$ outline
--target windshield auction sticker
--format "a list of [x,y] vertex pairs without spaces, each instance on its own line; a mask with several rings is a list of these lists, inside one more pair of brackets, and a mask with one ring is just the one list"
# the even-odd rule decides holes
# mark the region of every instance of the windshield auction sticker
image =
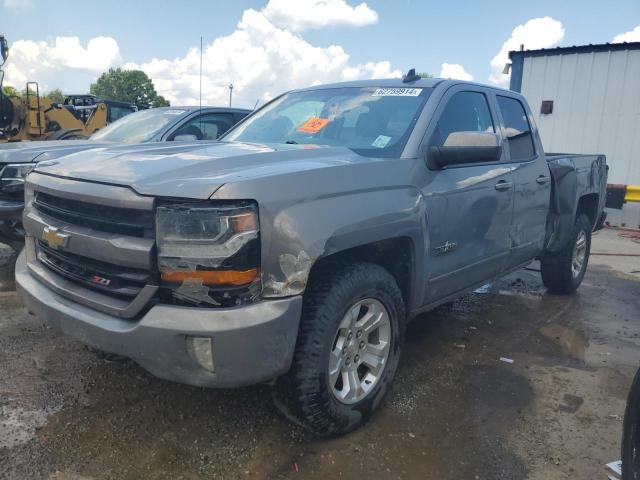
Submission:
[[167,110],[163,112],[166,115],[180,115],[186,112],[184,111],[186,110]]
[[372,94],[373,97],[392,96],[408,96],[412,97],[419,96],[423,89],[421,88],[377,88]]
[[328,118],[311,117],[305,122],[297,128],[298,132],[313,134],[317,133],[325,127],[330,121]]

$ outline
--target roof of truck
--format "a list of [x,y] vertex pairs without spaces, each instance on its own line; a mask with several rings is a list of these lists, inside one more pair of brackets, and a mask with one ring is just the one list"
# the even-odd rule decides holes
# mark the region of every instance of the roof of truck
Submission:
[[318,85],[300,89],[296,89],[296,91],[301,91],[331,88],[354,87],[376,87],[399,88],[432,88],[444,81],[444,79],[436,78],[422,78],[418,80],[406,83],[404,83],[402,78],[396,78],[394,79],[383,79],[359,80]]

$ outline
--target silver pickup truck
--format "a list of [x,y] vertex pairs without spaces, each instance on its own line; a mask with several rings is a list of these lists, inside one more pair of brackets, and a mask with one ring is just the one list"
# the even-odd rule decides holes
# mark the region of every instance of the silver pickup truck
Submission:
[[545,155],[528,104],[519,94],[478,84],[408,76],[403,79],[361,81],[308,88],[281,95],[233,127],[217,144],[149,149],[99,149],[41,163],[27,178],[24,218],[27,244],[16,265],[17,288],[29,310],[64,332],[99,349],[129,357],[156,376],[193,385],[225,388],[271,381],[278,405],[291,417],[318,434],[335,435],[355,429],[376,410],[394,378],[401,355],[406,323],[417,315],[539,258],[544,283],[552,293],[571,293],[580,285],[587,267],[592,231],[603,214],[607,169],[603,155]]

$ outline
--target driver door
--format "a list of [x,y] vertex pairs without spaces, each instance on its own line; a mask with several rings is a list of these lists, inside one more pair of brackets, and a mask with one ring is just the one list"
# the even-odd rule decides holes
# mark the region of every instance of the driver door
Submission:
[[[464,160],[439,168],[428,167],[432,170],[423,189],[427,212],[427,226],[429,238],[429,249],[427,256],[428,285],[425,297],[429,303],[464,290],[497,275],[503,271],[509,252],[509,232],[512,220],[514,183],[513,174],[502,153],[499,159],[490,161]],[[491,107],[493,100],[490,91],[470,90],[468,86],[453,87],[444,97],[435,113],[436,124],[431,124],[427,133],[428,146],[442,147],[454,142],[456,147],[466,147],[463,140],[478,134],[494,133],[497,142],[501,142],[500,130]]]

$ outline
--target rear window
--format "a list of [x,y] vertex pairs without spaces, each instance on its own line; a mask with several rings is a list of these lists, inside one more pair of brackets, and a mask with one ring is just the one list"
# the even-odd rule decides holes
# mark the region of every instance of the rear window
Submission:
[[535,153],[532,134],[525,110],[521,102],[516,99],[497,95],[497,99],[504,122],[506,130],[506,134],[510,152],[511,160],[518,161],[530,159]]

